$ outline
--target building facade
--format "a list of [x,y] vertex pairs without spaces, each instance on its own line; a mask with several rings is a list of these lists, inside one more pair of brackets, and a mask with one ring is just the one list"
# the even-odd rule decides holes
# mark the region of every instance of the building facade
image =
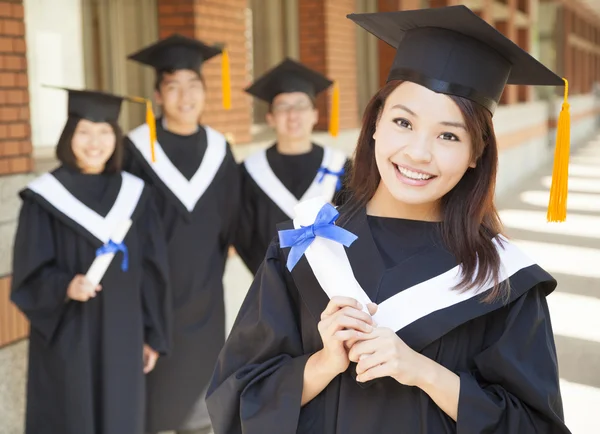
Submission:
[[[287,56],[298,60],[338,81],[340,89],[340,137],[334,141],[323,133],[317,136],[351,152],[357,136],[362,111],[373,94],[384,82],[395,51],[346,19],[348,13],[402,10],[464,3],[522,47],[569,80],[573,145],[586,138],[598,127],[600,70],[600,1],[586,0],[312,0],[0,0],[0,383],[0,432],[22,433],[27,323],[9,301],[12,246],[20,203],[17,192],[39,172],[54,164],[53,149],[66,118],[66,94],[43,86],[52,85],[98,89],[127,95],[152,96],[154,81],[153,72],[125,59],[127,55],[140,47],[176,32],[212,43],[226,43],[231,59],[232,109],[226,112],[221,106],[220,59],[209,60],[202,69],[208,84],[207,108],[202,121],[227,135],[238,158],[271,139],[263,123],[266,108],[241,90],[255,78]],[[494,119],[502,155],[497,185],[501,193],[552,158],[554,128],[562,100],[562,89],[532,88],[508,86]],[[127,130],[144,121],[144,113],[140,105],[124,105],[121,125]],[[330,95],[322,94],[316,101],[321,115],[318,130],[326,131]]]

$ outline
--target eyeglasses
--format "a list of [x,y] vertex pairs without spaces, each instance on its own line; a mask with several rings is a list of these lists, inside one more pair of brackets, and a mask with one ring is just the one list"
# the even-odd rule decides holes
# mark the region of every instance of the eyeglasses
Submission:
[[301,103],[293,105],[281,104],[273,106],[271,110],[273,114],[286,114],[292,112],[304,112],[308,110],[313,108],[312,104],[308,103]]

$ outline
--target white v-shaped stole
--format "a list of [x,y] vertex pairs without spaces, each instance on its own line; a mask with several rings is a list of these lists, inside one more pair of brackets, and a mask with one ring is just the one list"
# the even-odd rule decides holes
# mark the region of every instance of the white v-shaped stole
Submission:
[[[67,216],[84,228],[97,239],[106,244],[111,240],[117,244],[123,241],[131,225],[131,217],[140,199],[144,184],[142,180],[126,172],[121,172],[122,184],[116,200],[106,217],[103,217],[88,207],[80,201],[59,182],[51,173],[47,173],[35,179],[27,187],[38,194],[51,204],[56,210]],[[99,283],[115,255],[113,253],[96,257],[86,276],[95,286]]]
[[[432,313],[449,307],[472,298],[493,286],[493,281],[488,281],[483,285],[475,286],[463,292],[451,289],[461,281],[461,265],[455,268],[404,290],[379,304],[378,311],[373,317],[379,326],[385,327],[398,331],[412,323]],[[316,237],[304,254],[318,282],[329,298],[336,296],[350,297],[359,301],[368,313],[366,306],[371,301],[356,279],[343,245],[328,239]],[[499,281],[503,281],[523,269],[536,263],[517,247],[502,236],[502,245],[495,241],[501,261]],[[312,225],[321,208],[326,202],[320,197],[299,204],[296,208],[295,228]]]
[[[327,202],[331,202],[335,194],[338,181],[338,176],[329,173],[325,174],[321,181],[321,174],[317,173],[311,185],[299,201],[283,184],[273,171],[268,162],[266,154],[266,150],[262,150],[247,158],[244,163],[247,171],[261,189],[289,218],[293,218],[295,214],[294,208],[301,202],[320,196],[324,198]],[[343,168],[346,161],[346,157],[344,153],[329,147],[324,147],[324,153],[321,167],[327,168],[331,172],[340,172]]]
[[173,193],[189,212],[193,211],[196,205],[213,181],[226,155],[226,140],[223,135],[210,127],[204,126],[207,134],[207,147],[206,152],[198,169],[189,182],[174,165],[165,153],[158,140],[155,144],[156,162],[152,162],[149,140],[148,125],[144,124],[129,132],[128,136],[157,175],[169,190]]

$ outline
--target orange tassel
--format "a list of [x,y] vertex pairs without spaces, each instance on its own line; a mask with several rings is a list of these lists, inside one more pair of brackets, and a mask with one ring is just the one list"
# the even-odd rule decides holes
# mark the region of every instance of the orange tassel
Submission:
[[146,100],[146,122],[149,128],[149,135],[151,150],[151,160],[153,163],[156,161],[155,150],[155,144],[157,135],[156,130],[156,122],[154,112],[153,114],[152,104],[150,100]]
[[332,137],[337,137],[339,133],[339,116],[340,92],[338,84],[336,80],[333,85],[333,89],[332,93],[331,102],[330,116],[329,125],[329,132]]
[[155,154],[156,130],[156,122],[155,117],[152,106],[152,102],[148,99],[140,97],[128,97],[129,100],[134,102],[146,104],[146,122],[148,126],[149,130],[149,137],[151,149],[151,161],[154,162],[156,161]]
[[564,222],[566,219],[566,215],[568,188],[568,171],[570,152],[570,106],[568,102],[568,81],[563,78],[565,84],[564,99],[558,121],[556,137],[556,144],[554,157],[554,161],[547,217],[547,222]]
[[222,88],[223,108],[227,110],[231,109],[231,84],[230,67],[229,56],[227,50],[223,48],[222,57]]

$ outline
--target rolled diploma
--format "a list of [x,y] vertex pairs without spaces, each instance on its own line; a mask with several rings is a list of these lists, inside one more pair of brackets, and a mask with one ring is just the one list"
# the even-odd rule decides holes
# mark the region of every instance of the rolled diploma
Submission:
[[[355,278],[354,274],[343,245],[328,239],[316,237],[305,253],[306,258],[319,284],[330,299],[335,296],[342,296],[354,298],[362,304],[364,312],[369,313],[366,305],[372,302]],[[322,196],[302,202],[296,206],[296,218],[294,222],[296,228],[314,223],[317,214],[326,202]],[[377,314],[372,317],[377,321]]]
[[[338,176],[329,174],[326,174],[323,179],[322,184],[322,195],[330,202],[332,201],[335,194],[338,181]],[[345,155],[339,152],[334,152],[332,160],[330,164],[328,164],[328,169],[337,172],[341,171],[343,169],[346,159]]]
[[[86,274],[86,278],[95,286],[99,284],[115,255],[114,253],[101,255],[96,257]],[[117,226],[110,239],[117,244],[122,243],[130,228],[132,223],[132,219],[128,219]]]

